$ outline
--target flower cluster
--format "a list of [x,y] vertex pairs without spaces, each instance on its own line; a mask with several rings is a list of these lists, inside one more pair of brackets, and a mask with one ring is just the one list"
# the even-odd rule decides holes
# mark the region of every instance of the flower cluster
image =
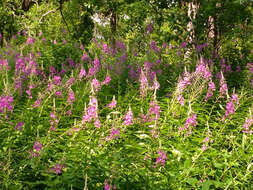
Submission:
[[208,79],[210,80],[212,76],[211,72],[208,70],[207,66],[203,63],[197,65],[195,73],[200,74],[203,78]]
[[55,166],[51,168],[51,171],[55,172],[56,175],[57,173],[57,175],[62,173],[62,169],[66,167],[65,166],[61,164],[56,164]]
[[13,111],[13,97],[11,96],[1,96],[0,99],[0,113],[5,113],[7,110],[11,112]]
[[102,82],[102,85],[108,85],[110,83],[111,79],[111,77],[110,76],[106,76],[105,80]]
[[[150,106],[148,114],[147,118],[148,117],[150,118],[149,122],[151,122],[153,120],[158,120],[160,116],[160,107],[157,103],[156,101],[152,101],[150,102]],[[154,117],[151,116],[154,115]]]
[[117,100],[116,102],[115,97],[114,95],[113,98],[111,102],[112,103],[110,103],[106,106],[109,107],[111,109],[115,108],[117,104]]
[[213,96],[213,92],[217,89],[216,88],[215,84],[211,81],[212,82],[209,82],[208,86],[208,90],[204,100],[205,100],[205,102],[211,97]]
[[108,180],[105,180],[104,185],[104,190],[111,190],[111,186],[112,185],[108,184]]
[[97,109],[98,105],[97,100],[94,96],[93,98],[90,98],[89,106],[87,110],[87,112],[83,117],[83,121],[86,121],[91,122],[92,119],[96,119],[97,115]]
[[249,118],[246,119],[244,124],[243,125],[243,131],[241,132],[246,133],[253,134],[253,130],[251,129],[250,131],[250,127],[253,123],[253,117]]
[[132,125],[133,121],[133,114],[131,109],[129,106],[129,110],[126,114],[124,118],[124,120],[123,125],[129,126],[127,125]]
[[95,58],[94,62],[93,63],[93,67],[89,68],[88,74],[87,77],[90,77],[94,75],[99,71],[100,67],[100,62],[98,58]]
[[68,96],[68,100],[67,101],[69,105],[73,104],[73,103],[75,100],[74,92],[71,90],[69,90]]
[[203,141],[202,149],[203,151],[207,149],[207,145],[209,141],[209,138],[207,136]]
[[157,167],[158,164],[162,164],[160,165],[164,166],[167,159],[167,156],[165,151],[158,151],[159,157],[156,158],[156,161],[154,167]]
[[31,159],[33,157],[39,157],[40,155],[41,149],[42,151],[42,144],[41,144],[37,141],[35,141],[33,147],[34,148],[30,151],[30,155]]
[[18,122],[16,126],[15,125],[15,130],[19,130],[22,131],[22,128],[24,124],[24,122]]
[[80,81],[86,74],[86,72],[84,68],[81,68],[80,72],[78,77]]
[[97,98],[95,97],[91,97],[90,99],[89,106],[87,110],[85,110],[85,113],[83,117],[83,122],[91,122],[93,119],[95,127],[100,128],[101,126],[101,125],[98,115],[98,105]]
[[225,115],[226,117],[229,116],[229,115],[234,113],[235,111],[235,109],[233,101],[231,101],[227,103],[226,106],[226,110]]
[[196,114],[192,114],[186,119],[186,123],[185,121],[184,127],[180,127],[179,130],[182,131],[186,130],[188,131],[187,135],[191,134],[192,130],[191,131],[191,127],[196,127]]
[[183,106],[184,106],[184,98],[181,94],[177,96],[177,99],[180,105]]
[[144,72],[142,71],[144,70],[141,70],[140,77],[140,94],[143,98],[144,97],[147,95],[147,91],[149,88],[148,80]]
[[111,140],[114,139],[118,139],[120,134],[120,132],[119,128],[112,128],[110,132],[109,140],[110,138]]
[[75,79],[74,77],[70,77],[68,81],[67,80],[66,84],[69,88],[73,83],[74,85]]
[[234,93],[232,96],[232,101],[236,102],[237,105],[239,105],[239,100],[238,95]]
[[3,70],[8,70],[11,68],[8,66],[8,62],[7,59],[1,60],[0,58],[0,71]]
[[57,117],[54,112],[51,112],[50,115],[51,119],[50,122],[50,126],[51,124],[50,130],[54,131],[57,129],[55,128],[59,122],[58,118]]
[[62,84],[61,80],[61,76],[54,76],[53,81],[54,84],[57,85],[61,85]]
[[220,86],[220,95],[222,98],[225,94],[229,93],[228,92],[227,84],[224,77],[222,73],[221,72]]
[[92,84],[92,88],[96,91],[94,92],[98,92],[100,87],[100,83],[95,77],[92,81],[91,86]]

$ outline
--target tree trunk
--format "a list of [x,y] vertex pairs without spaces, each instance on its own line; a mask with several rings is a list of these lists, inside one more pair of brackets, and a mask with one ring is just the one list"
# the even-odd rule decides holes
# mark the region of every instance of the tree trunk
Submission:
[[117,11],[113,10],[112,11],[110,19],[111,35],[111,42],[113,49],[114,51],[116,47],[116,41],[115,39],[117,27],[117,17],[116,12]]
[[30,6],[30,0],[23,0],[22,6],[22,10],[27,11],[29,10]]
[[[188,10],[187,15],[190,19],[190,20],[187,25],[187,30],[189,33],[189,35],[187,37],[187,43],[192,45],[193,49],[195,47],[196,43],[195,31],[193,22],[196,18],[198,10],[200,5],[197,0],[191,2],[189,2],[187,6],[188,6]],[[190,56],[192,52],[192,48],[188,48],[185,53],[184,55],[184,59],[187,60]]]

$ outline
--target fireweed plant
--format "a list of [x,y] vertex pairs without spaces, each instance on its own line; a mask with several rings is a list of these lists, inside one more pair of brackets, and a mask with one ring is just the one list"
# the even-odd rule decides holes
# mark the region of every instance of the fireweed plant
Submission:
[[[191,64],[184,62],[184,54],[187,50],[187,42],[168,44],[152,39],[150,25],[144,37],[144,47],[140,50],[120,41],[113,46],[96,38],[91,45],[84,48],[82,44],[47,39],[42,32],[37,38],[28,34],[20,35],[0,51],[0,183],[1,189],[154,189],[252,189],[253,152],[252,139],[253,123],[252,62],[234,70],[222,55],[217,55],[215,61],[203,56],[199,59],[191,58]],[[238,88],[234,88],[229,79],[235,74],[240,74],[247,80]],[[207,43],[196,46],[196,54],[208,48]]]

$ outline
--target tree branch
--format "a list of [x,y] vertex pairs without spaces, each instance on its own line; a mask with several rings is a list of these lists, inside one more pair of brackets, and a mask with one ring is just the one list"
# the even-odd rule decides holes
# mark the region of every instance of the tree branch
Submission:
[[49,14],[56,11],[57,10],[51,10],[47,12],[42,15],[39,21],[40,24],[41,22],[41,21],[43,18],[44,17]]

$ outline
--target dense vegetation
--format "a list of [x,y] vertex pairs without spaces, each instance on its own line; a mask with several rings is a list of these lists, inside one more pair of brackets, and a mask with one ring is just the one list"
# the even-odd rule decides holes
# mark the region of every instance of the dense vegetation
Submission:
[[103,190],[122,189],[162,189],[252,189],[253,167],[253,2],[249,0],[207,0],[181,1],[155,0],[48,0],[1,0],[0,6],[0,189],[16,190],[21,189],[66,189]]

